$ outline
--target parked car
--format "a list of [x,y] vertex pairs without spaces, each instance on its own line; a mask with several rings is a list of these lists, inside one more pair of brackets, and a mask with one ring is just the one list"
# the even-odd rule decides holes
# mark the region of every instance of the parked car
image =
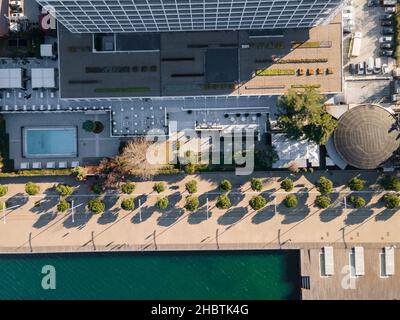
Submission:
[[394,25],[392,24],[394,24],[392,20],[385,20],[381,22],[381,25],[384,26],[390,27]]
[[362,62],[361,62],[357,64],[357,74],[359,75],[363,75],[365,71],[364,63]]
[[392,36],[383,36],[379,38],[379,42],[381,43],[392,42],[393,38]]
[[382,34],[385,35],[390,35],[394,34],[394,29],[389,27],[384,27],[382,30]]
[[393,51],[391,50],[381,50],[379,53],[380,56],[391,56],[393,55]]
[[380,1],[378,0],[369,0],[367,6],[368,4],[368,7],[378,6],[380,5]]
[[354,75],[356,73],[356,69],[355,64],[351,63],[350,65],[349,63],[349,70],[350,74]]
[[382,73],[384,74],[388,74],[389,73],[389,69],[387,64],[383,64],[382,67]]
[[373,73],[374,69],[374,61],[373,57],[369,57],[367,61],[365,63],[365,72],[367,75],[371,75]]
[[391,43],[381,43],[380,46],[381,49],[392,49],[392,47],[393,47]]
[[392,20],[394,18],[394,14],[390,13],[386,14],[384,14],[381,20]]
[[389,6],[391,7],[385,7],[384,12],[387,13],[394,13],[396,12],[396,8],[393,6]]
[[375,58],[374,65],[374,73],[377,74],[381,72],[382,71],[382,67],[381,58]]

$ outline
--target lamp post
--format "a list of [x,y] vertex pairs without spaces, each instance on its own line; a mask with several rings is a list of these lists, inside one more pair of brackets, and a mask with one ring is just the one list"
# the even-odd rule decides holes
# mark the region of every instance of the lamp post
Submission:
[[71,210],[72,222],[74,223],[75,222],[74,219],[74,200],[72,200],[71,203]]
[[138,203],[139,201],[139,214],[140,222],[142,222],[141,207],[141,200],[139,199]]

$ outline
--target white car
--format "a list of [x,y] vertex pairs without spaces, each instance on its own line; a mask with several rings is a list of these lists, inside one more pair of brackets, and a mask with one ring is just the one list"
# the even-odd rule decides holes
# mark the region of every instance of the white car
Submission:
[[382,64],[382,74],[388,74],[389,73],[389,69],[387,64]]
[[383,36],[379,38],[379,42],[381,43],[390,42],[394,39],[393,38],[392,36]]
[[393,6],[389,7],[385,7],[384,12],[387,13],[394,13],[396,12],[396,8]]

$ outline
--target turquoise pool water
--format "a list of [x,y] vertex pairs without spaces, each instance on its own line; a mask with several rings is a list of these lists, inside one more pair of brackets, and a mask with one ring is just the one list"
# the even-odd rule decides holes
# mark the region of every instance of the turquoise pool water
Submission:
[[77,157],[77,131],[76,127],[29,127],[23,128],[24,146],[24,157],[30,158],[34,157],[38,158],[40,157],[44,158],[59,157]]
[[[251,252],[187,252],[177,253],[171,252],[115,254],[66,254],[44,255],[10,255],[0,256],[0,299],[298,299],[300,294],[299,283],[299,251],[249,251]],[[54,266],[56,273],[56,290],[43,290],[41,284],[43,276],[41,272],[44,265]]]

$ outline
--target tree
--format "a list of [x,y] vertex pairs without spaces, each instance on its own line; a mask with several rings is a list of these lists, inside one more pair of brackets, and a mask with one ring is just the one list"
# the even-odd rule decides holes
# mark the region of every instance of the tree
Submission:
[[293,190],[294,186],[294,181],[289,178],[285,178],[281,183],[281,188],[285,190],[287,192],[289,192]]
[[263,184],[261,179],[253,178],[251,181],[251,189],[254,191],[261,191],[263,187]]
[[192,180],[188,182],[185,185],[186,190],[191,194],[193,194],[197,192],[197,182],[196,180]]
[[122,200],[121,204],[121,208],[127,211],[132,211],[135,207],[134,198],[132,197],[130,198],[129,198]]
[[104,186],[106,188],[115,188],[119,186],[120,182],[124,180],[125,176],[133,175],[138,177],[143,180],[148,180],[158,173],[167,163],[158,163],[158,161],[149,161],[147,157],[149,149],[155,147],[154,143],[143,138],[138,138],[128,142],[122,149],[120,154],[112,158],[103,159],[97,168],[97,173],[105,179]]
[[164,183],[162,182],[157,182],[159,183],[155,183],[153,187],[153,191],[158,192],[156,193],[160,193],[164,191],[165,191],[166,188]]
[[382,198],[386,207],[389,209],[393,209],[398,208],[400,207],[400,196],[395,193],[386,193]]
[[289,208],[293,208],[297,206],[298,202],[297,196],[294,194],[290,194],[286,196],[283,202],[285,206]]
[[130,182],[128,182],[124,184],[121,187],[121,189],[122,193],[127,194],[132,194],[135,189],[135,184]]
[[25,192],[29,195],[34,196],[32,195],[37,195],[40,191],[40,186],[32,182],[27,182],[25,186]]
[[317,196],[315,201],[315,205],[321,208],[328,208],[331,203],[331,199],[330,196],[326,195],[321,195]]
[[91,185],[91,191],[95,193],[96,194],[101,194],[103,191],[103,187],[101,183],[97,182],[96,182]]
[[86,179],[87,173],[87,169],[83,167],[77,166],[71,170],[71,174],[75,177],[77,181],[84,181]]
[[264,207],[267,203],[267,201],[263,196],[259,195],[257,196],[253,196],[250,201],[249,203],[252,209],[257,211]]
[[69,185],[65,184],[59,184],[56,186],[56,190],[60,195],[65,197],[71,195],[73,191],[73,187]]
[[104,212],[105,210],[105,206],[104,202],[100,199],[98,198],[94,198],[96,199],[91,199],[88,203],[88,207],[89,211],[90,211],[95,214],[100,214]]
[[361,208],[365,206],[366,204],[366,202],[364,198],[360,196],[351,196],[350,199],[350,201],[355,208]]
[[0,185],[0,197],[2,197],[6,195],[8,191],[8,187],[4,185]]
[[356,177],[353,177],[348,183],[348,187],[353,191],[359,191],[363,189],[364,189],[365,181]]
[[262,166],[265,169],[271,169],[274,163],[278,161],[279,160],[279,156],[274,146],[266,146],[262,149],[257,149],[256,148],[254,158],[255,156],[255,163]]
[[186,201],[185,208],[190,211],[196,211],[198,209],[199,205],[199,201],[198,197],[190,195],[186,197]]
[[169,204],[169,201],[167,197],[161,197],[163,198],[158,198],[156,204],[156,205],[158,208],[163,210],[167,208]]
[[66,210],[70,209],[70,204],[67,200],[63,199],[61,199],[59,203],[57,205],[57,211],[59,212],[63,212],[61,213],[68,211]]
[[396,176],[390,175],[385,175],[381,180],[381,184],[385,190],[400,192],[400,181]]
[[2,209],[6,208],[6,203],[4,201],[0,201],[0,210],[4,210]]
[[231,191],[232,187],[232,185],[230,181],[226,179],[224,180],[222,180],[219,187],[222,192],[227,192]]
[[93,131],[95,128],[95,123],[93,121],[89,120],[88,120],[83,123],[82,128],[87,132],[93,132]]
[[333,182],[329,179],[327,177],[321,176],[317,182],[316,185],[317,189],[322,195],[326,195],[332,192],[333,190]]
[[220,209],[227,209],[231,207],[231,202],[228,196],[226,195],[220,195],[217,200],[216,207]]
[[326,98],[313,88],[306,88],[304,91],[300,92],[293,90],[289,90],[286,94],[281,96],[278,100],[278,117],[277,122],[279,126],[287,136],[288,138],[296,140],[309,140],[321,145],[321,144],[325,144],[329,137],[337,126],[337,121],[329,114],[325,110],[323,105]]
[[196,173],[197,167],[196,165],[192,163],[189,163],[185,165],[184,168],[185,173],[191,175]]

